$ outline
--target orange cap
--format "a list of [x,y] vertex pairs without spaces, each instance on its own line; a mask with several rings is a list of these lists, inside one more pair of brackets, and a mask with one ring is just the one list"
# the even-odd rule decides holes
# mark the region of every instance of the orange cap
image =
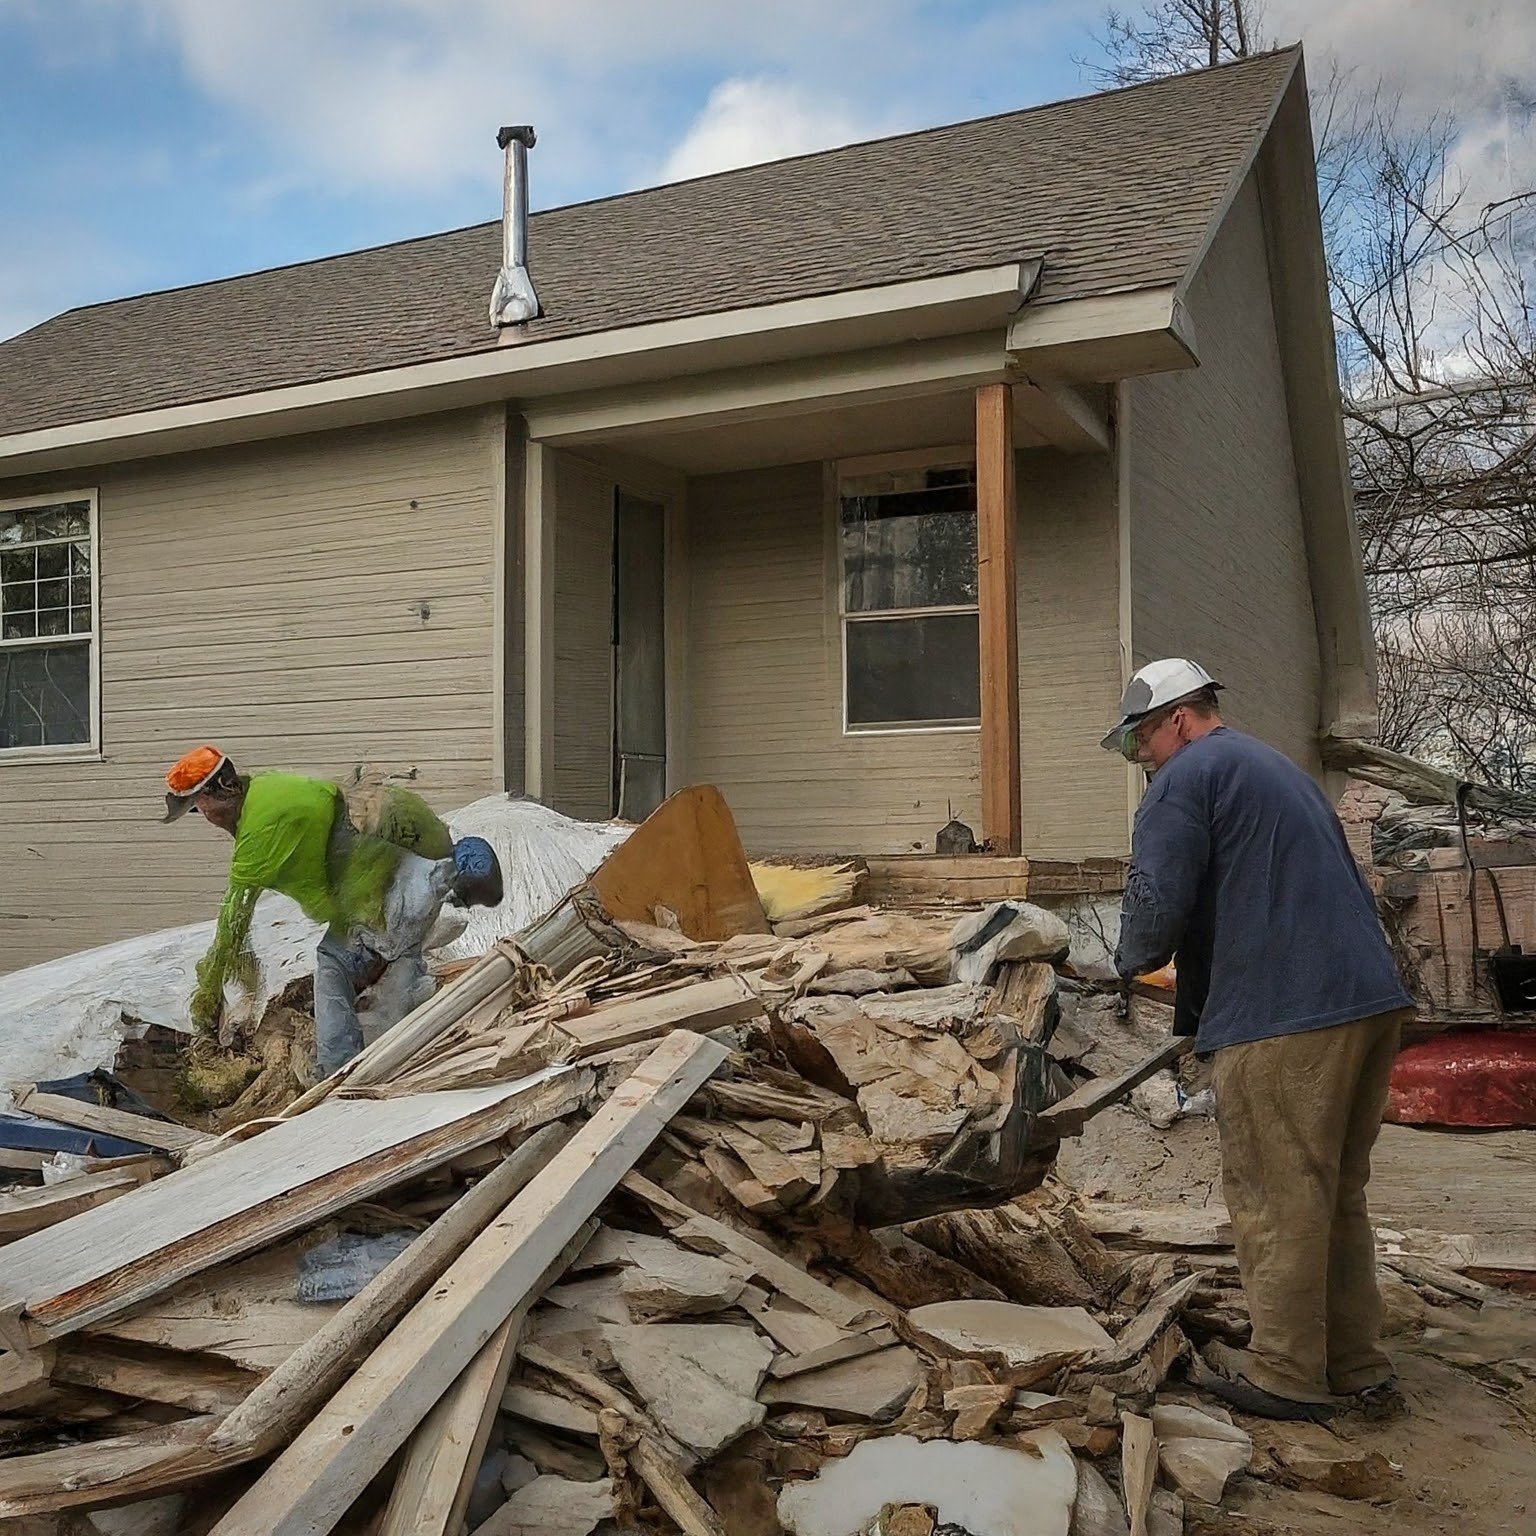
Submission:
[[229,758],[215,747],[205,745],[192,749],[177,761],[166,775],[166,799],[167,813],[164,820],[168,822],[176,819],[192,806],[193,799],[213,782],[229,764]]

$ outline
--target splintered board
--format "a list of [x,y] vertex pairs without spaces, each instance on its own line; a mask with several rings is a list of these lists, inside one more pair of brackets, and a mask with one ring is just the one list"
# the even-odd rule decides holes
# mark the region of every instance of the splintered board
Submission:
[[105,1205],[7,1246],[0,1284],[0,1332],[25,1347],[73,1332],[177,1283],[189,1274],[248,1252],[500,1136],[520,1123],[540,1123],[569,1108],[564,1082],[548,1071],[516,1083],[387,1099],[334,1099]]

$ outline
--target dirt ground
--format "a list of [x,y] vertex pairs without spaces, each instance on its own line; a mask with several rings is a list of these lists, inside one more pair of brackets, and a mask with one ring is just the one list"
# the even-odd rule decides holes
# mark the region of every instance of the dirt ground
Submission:
[[[1220,1511],[1188,1506],[1187,1532],[1236,1536],[1536,1536],[1536,1299],[1502,1292],[1492,1303],[1427,1307],[1423,1325],[1411,1325],[1388,1342],[1410,1412],[1381,1424],[1344,1416],[1332,1426],[1338,1437],[1383,1457],[1389,1465],[1376,1499],[1349,1499],[1250,1477],[1232,1484]],[[1370,1198],[1378,1227],[1421,1228],[1451,1233],[1536,1235],[1536,1132],[1454,1133],[1386,1126],[1377,1148]],[[1140,1206],[1221,1204],[1220,1162],[1214,1125],[1207,1119],[1182,1119],[1166,1130],[1155,1129],[1128,1109],[1115,1109],[1090,1122],[1082,1140],[1064,1146],[1057,1175],[1086,1195]],[[1262,1421],[1238,1419],[1261,1446],[1274,1429]]]

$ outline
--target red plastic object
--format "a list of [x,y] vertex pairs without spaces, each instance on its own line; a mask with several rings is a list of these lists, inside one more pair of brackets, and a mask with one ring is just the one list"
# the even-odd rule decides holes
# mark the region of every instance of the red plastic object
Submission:
[[1386,1120],[1398,1123],[1487,1128],[1536,1127],[1536,1030],[1509,1031],[1450,1032],[1408,1047],[1400,1054],[1392,1075]]

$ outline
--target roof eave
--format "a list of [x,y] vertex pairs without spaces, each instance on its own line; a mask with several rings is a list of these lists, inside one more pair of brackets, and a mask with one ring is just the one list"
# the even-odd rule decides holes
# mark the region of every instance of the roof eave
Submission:
[[1037,284],[1043,262],[1030,258],[956,273],[547,341],[505,332],[499,344],[472,355],[0,436],[0,475],[10,476],[107,463],[416,415],[509,399],[526,400],[585,390],[631,386],[688,375],[969,333],[1008,322]]

